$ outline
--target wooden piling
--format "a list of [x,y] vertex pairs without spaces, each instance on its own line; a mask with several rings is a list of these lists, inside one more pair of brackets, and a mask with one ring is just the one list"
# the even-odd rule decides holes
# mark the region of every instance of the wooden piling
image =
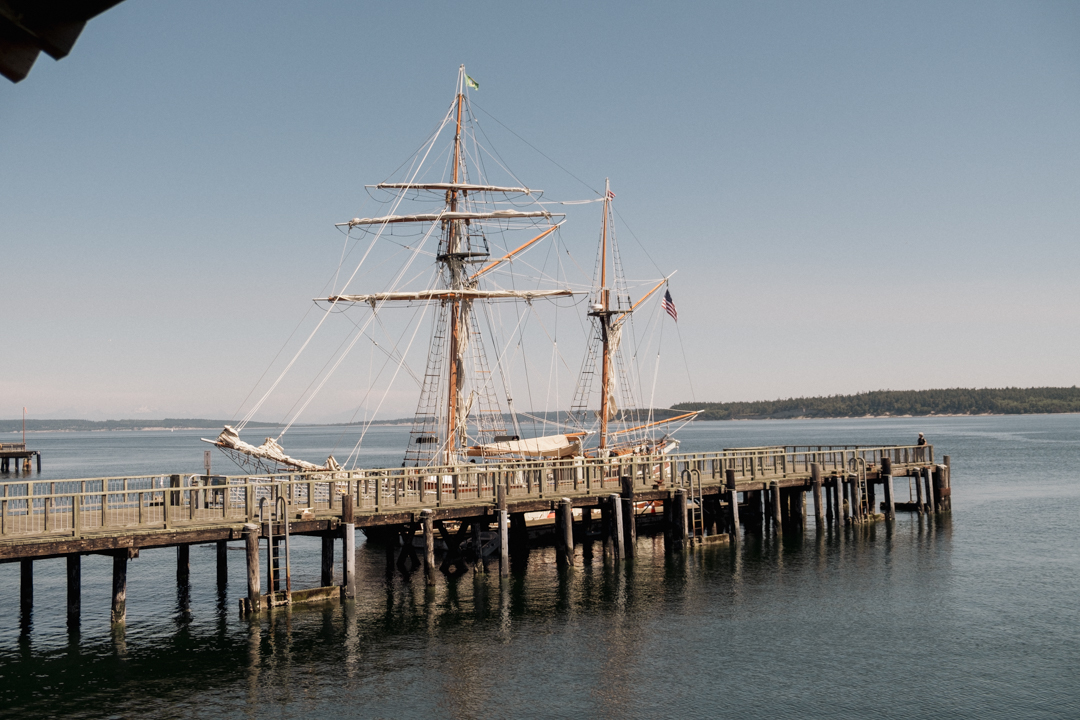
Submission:
[[880,475],[884,487],[885,501],[885,512],[886,520],[891,522],[895,520],[895,501],[894,488],[892,474],[892,462],[890,457],[882,457],[881,464]]
[[735,470],[728,468],[725,473],[728,501],[730,512],[730,542],[737,543],[740,538],[740,525],[738,499],[738,494],[736,488]]
[[353,497],[345,494],[342,498],[342,533],[344,541],[343,546],[343,566],[342,571],[345,598],[355,598],[355,530]]
[[112,624],[122,624],[126,622],[126,595],[128,550],[121,550],[113,554],[112,591],[111,620]]
[[858,479],[853,476],[849,483],[849,488],[851,500],[851,515],[854,523],[858,523],[864,520],[863,516],[860,489]]
[[498,510],[499,515],[498,524],[500,543],[500,577],[504,578],[509,577],[510,572],[509,551],[509,513],[507,509]]
[[216,542],[216,571],[217,583],[220,588],[226,587],[228,583],[228,561],[227,557],[228,545],[228,541],[224,540],[220,540]]
[[436,571],[434,549],[434,526],[433,511],[430,509],[425,509],[421,511],[421,520],[423,529],[424,547],[424,573],[426,585],[430,587],[436,585]]
[[841,505],[844,526],[851,524],[853,519],[853,505],[851,501],[850,484],[846,475],[840,475],[836,481],[840,484],[841,500]]
[[832,481],[831,486],[831,490],[833,510],[833,520],[838,527],[844,524],[844,508],[843,487],[842,482],[839,476],[835,476]]
[[509,517],[505,485],[500,484],[497,489],[498,527],[500,554],[500,561],[499,565],[500,577],[509,577]]
[[619,494],[610,494],[609,499],[610,512],[612,519],[612,542],[614,554],[616,560],[622,560],[626,557],[625,553],[623,519],[623,514],[621,511],[621,500]]
[[922,474],[925,487],[928,509],[930,513],[936,512],[934,493],[932,486],[932,475],[930,467],[924,467],[922,470]]
[[815,523],[817,532],[822,532],[824,529],[824,511],[822,493],[821,469],[818,463],[811,464],[811,479],[813,495],[813,500],[815,516]]
[[67,575],[67,619],[69,627],[79,625],[81,610],[81,555],[77,554],[66,555]]
[[625,557],[628,559],[634,557],[636,538],[636,524],[633,499],[622,497],[620,501],[620,506],[623,523]]
[[926,510],[923,495],[923,488],[921,478],[921,471],[917,470],[914,470],[914,481],[916,492],[916,506],[919,514],[923,514]]
[[335,538],[333,534],[326,532],[321,537],[321,574],[320,585],[327,588],[333,584],[334,574],[334,564]]
[[770,491],[773,531],[776,536],[782,535],[781,498],[780,486],[776,480],[770,482]]
[[176,573],[177,585],[180,587],[185,587],[189,585],[190,575],[190,546],[186,544],[177,545],[177,562]]
[[244,526],[243,534],[245,542],[247,577],[247,613],[253,613],[258,612],[261,606],[261,584],[259,554],[259,526],[249,523]]
[[943,477],[940,508],[944,512],[951,512],[951,457],[946,454],[943,458],[943,464],[944,468]]
[[22,615],[27,618],[32,611],[34,591],[33,582],[33,560],[24,558],[20,562],[20,607]]
[[687,495],[685,488],[677,488],[674,493],[673,522],[674,520],[674,546],[677,551],[684,551],[687,547],[689,541],[687,515],[688,514]]
[[627,558],[633,558],[636,541],[636,519],[634,511],[635,494],[634,490],[633,475],[620,477],[622,500],[621,507],[623,514],[624,538],[624,546]]
[[570,567],[574,565],[573,513],[572,501],[568,498],[564,498],[558,503],[557,512],[557,549],[562,550],[558,554],[561,564]]

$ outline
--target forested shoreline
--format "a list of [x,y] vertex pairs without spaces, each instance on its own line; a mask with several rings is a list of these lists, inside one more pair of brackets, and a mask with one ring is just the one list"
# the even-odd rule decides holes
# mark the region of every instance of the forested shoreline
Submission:
[[781,399],[770,401],[715,403],[678,403],[671,410],[684,411],[700,410],[699,420],[710,420],[813,418],[828,418],[882,416],[977,415],[983,414],[1006,415],[1023,414],[1080,413],[1080,387],[1049,387],[1035,388],[967,389],[963,388],[908,391],[883,390],[851,395]]
[[[653,409],[653,418],[660,419],[700,409],[698,420],[776,419],[956,415],[994,415],[1080,413],[1080,388],[1074,387],[951,389],[908,391],[885,390],[856,394],[746,402],[714,403],[680,403],[666,409]],[[185,419],[138,420],[132,419],[96,421],[76,419],[28,419],[26,423],[26,432],[59,431],[110,431],[196,429],[219,429],[229,421],[191,418]],[[19,432],[22,428],[22,419],[0,420],[0,433]],[[277,423],[249,422],[247,427],[256,428],[278,427]],[[410,418],[400,418],[375,424],[408,424]],[[557,413],[547,413],[553,421]]]

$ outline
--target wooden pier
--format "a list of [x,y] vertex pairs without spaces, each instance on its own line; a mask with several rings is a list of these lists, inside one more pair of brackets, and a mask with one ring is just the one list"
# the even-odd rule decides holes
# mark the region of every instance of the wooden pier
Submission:
[[32,459],[36,457],[36,466],[37,472],[41,473],[41,452],[34,450],[27,450],[25,443],[0,443],[0,473],[20,472],[20,464],[23,473],[31,473]]
[[[21,599],[24,616],[33,606],[33,561],[48,558],[67,558],[68,623],[78,624],[81,610],[81,555],[102,554],[113,556],[112,621],[125,622],[127,563],[147,548],[177,547],[177,583],[187,585],[190,545],[215,543],[219,584],[227,577],[227,544],[233,542],[245,545],[248,595],[239,602],[243,614],[256,613],[284,605],[352,597],[355,592],[355,530],[363,528],[370,538],[387,541],[388,563],[423,570],[426,583],[436,584],[439,571],[454,575],[483,562],[483,546],[498,547],[500,575],[509,576],[511,559],[528,551],[527,513],[554,513],[554,541],[560,566],[575,564],[575,542],[599,536],[605,555],[615,562],[632,556],[637,531],[663,531],[670,552],[684,552],[701,542],[739,542],[741,532],[779,535],[805,532],[808,493],[819,533],[829,526],[858,528],[874,522],[892,522],[898,509],[934,514],[952,510],[949,456],[936,464],[932,445],[916,446],[782,446],[732,449],[712,453],[557,460],[254,476],[164,475],[0,483],[0,562],[21,562]],[[318,588],[292,589],[289,539],[299,535],[322,537],[321,582]],[[342,541],[340,584],[335,585],[335,545]],[[908,502],[896,498],[896,480],[908,479]],[[436,567],[437,538],[446,549]],[[416,550],[416,539],[422,537],[422,558]]]

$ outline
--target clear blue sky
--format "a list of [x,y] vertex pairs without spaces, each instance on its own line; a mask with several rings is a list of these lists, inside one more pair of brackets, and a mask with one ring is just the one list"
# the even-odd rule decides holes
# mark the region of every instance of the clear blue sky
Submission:
[[[341,247],[333,223],[356,215],[367,183],[384,179],[420,144],[447,106],[460,62],[482,85],[475,102],[594,188],[610,175],[623,218],[675,276],[673,285],[694,391],[676,354],[656,396],[658,406],[691,399],[725,401],[931,387],[1074,385],[1080,377],[1080,4],[1064,2],[548,3],[160,2],[129,0],[91,21],[67,59],[42,57],[22,84],[0,83],[0,417],[18,417],[24,404],[35,417],[231,417],[336,267]],[[583,187],[526,147],[511,152],[514,171],[562,197],[586,194]],[[306,420],[337,420],[352,411],[330,396],[314,404]],[[264,419],[278,420],[293,398],[269,406]],[[383,415],[408,416],[414,408],[404,400]],[[596,229],[586,222],[573,231],[591,243]]]

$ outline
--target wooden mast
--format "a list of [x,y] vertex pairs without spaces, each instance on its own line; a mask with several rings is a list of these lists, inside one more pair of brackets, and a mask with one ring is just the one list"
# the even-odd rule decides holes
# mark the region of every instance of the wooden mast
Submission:
[[[453,464],[456,442],[459,375],[461,371],[458,360],[460,301],[456,299],[450,301],[450,334],[448,388],[448,411],[445,464]],[[461,277],[460,257],[455,256],[459,252],[456,220],[447,223],[447,261],[450,272],[451,288],[459,290],[462,284]],[[454,157],[452,181],[456,186],[459,182],[464,65],[459,70],[454,148]],[[449,192],[449,204],[451,212],[456,212],[458,201],[457,188],[452,188]]]
[[601,309],[599,316],[601,322],[602,344],[602,359],[599,450],[604,450],[607,446],[610,369],[609,322],[610,317],[609,300],[609,291],[606,285],[607,242],[607,231],[610,197],[610,181],[605,179],[605,193],[603,205],[603,216],[601,250],[600,299]]

